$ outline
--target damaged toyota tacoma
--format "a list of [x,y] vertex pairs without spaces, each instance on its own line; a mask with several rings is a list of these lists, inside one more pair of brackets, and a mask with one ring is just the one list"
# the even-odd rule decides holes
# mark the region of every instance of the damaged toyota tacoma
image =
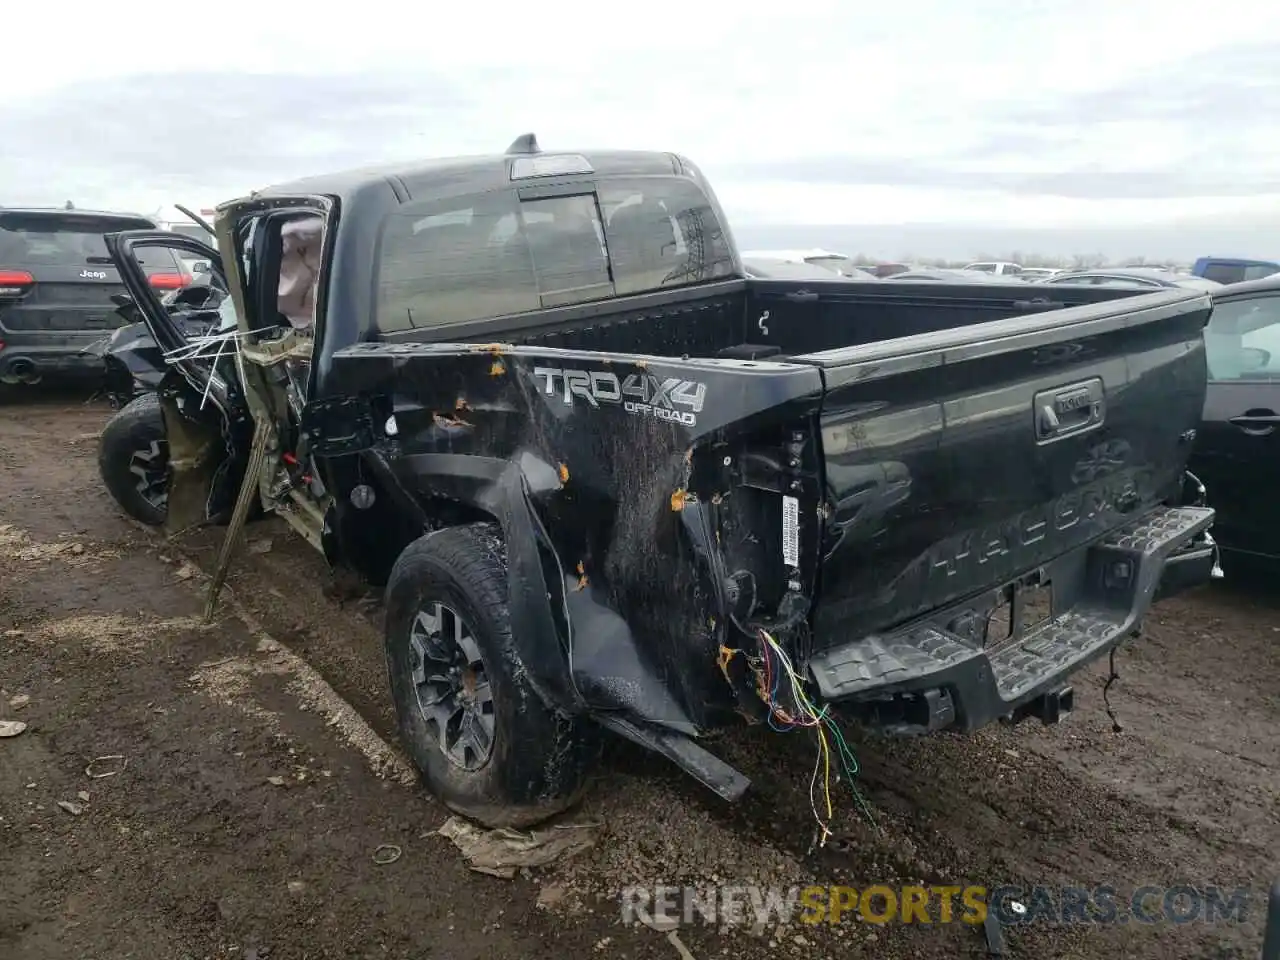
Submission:
[[[728,800],[744,792],[748,780],[705,748],[707,732],[734,724],[787,721],[828,709],[891,732],[972,731],[994,720],[1057,719],[1071,708],[1070,675],[1137,634],[1151,603],[1218,573],[1209,510],[1185,469],[1207,388],[1202,332],[1212,307],[1205,292],[960,284],[748,279],[712,188],[689,160],[667,152],[544,152],[525,134],[503,154],[321,176],[263,190],[217,208],[216,247],[155,230],[109,236],[111,255],[168,366],[156,390],[116,415],[141,437],[163,436],[167,492],[150,519],[175,531],[215,520],[230,524],[209,596],[210,610],[251,511],[278,513],[341,571],[385,588],[385,654],[402,736],[429,789],[453,809],[489,824],[531,824],[573,803],[609,730],[665,755]],[[138,254],[155,245],[210,262],[230,328],[191,340],[150,288]],[[104,464],[129,452],[118,434]]]

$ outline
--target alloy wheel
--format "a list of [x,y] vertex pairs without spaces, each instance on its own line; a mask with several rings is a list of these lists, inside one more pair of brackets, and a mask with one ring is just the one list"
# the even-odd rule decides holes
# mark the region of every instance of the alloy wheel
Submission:
[[451,762],[470,772],[483,767],[492,754],[495,728],[494,705],[488,677],[471,628],[455,610],[443,603],[432,602],[418,612],[411,627],[409,642],[413,655],[412,678],[421,715],[438,740],[440,750]]

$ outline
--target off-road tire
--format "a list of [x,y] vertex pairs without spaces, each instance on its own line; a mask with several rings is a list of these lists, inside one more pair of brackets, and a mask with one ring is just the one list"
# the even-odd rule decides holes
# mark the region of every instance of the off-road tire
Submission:
[[[528,827],[572,806],[580,797],[588,774],[599,757],[600,731],[591,721],[567,716],[547,706],[532,687],[514,649],[508,606],[508,580],[504,548],[495,524],[470,524],[427,534],[407,546],[393,567],[386,588],[385,647],[390,681],[402,739],[429,791],[451,810],[491,827]],[[492,697],[494,724],[493,748],[484,765],[471,772],[450,760],[423,715],[413,677],[416,659],[411,638],[418,613],[437,603],[446,605],[463,618],[479,651]]]
[[100,435],[98,461],[100,474],[106,487],[122,510],[135,519],[150,526],[161,526],[165,521],[168,510],[148,500],[138,488],[140,477],[135,471],[135,455],[159,456],[167,467],[168,450],[162,413],[158,396],[152,392],[136,398],[124,406],[110,419]]

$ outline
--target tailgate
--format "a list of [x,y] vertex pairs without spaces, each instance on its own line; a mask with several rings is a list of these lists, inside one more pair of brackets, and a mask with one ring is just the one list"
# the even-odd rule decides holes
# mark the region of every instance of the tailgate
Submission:
[[1078,547],[1096,542],[1177,493],[1205,397],[1206,371],[1202,334],[1212,306],[1204,293],[1178,289],[795,358],[821,367],[826,385],[821,420],[827,529],[813,624],[816,649],[855,639],[1002,585]]
[[25,271],[31,283],[13,287],[13,294],[0,299],[0,326],[9,331],[37,331],[64,332],[111,329],[122,324],[111,295],[126,293],[125,288],[113,267],[90,264],[74,265],[37,265]]

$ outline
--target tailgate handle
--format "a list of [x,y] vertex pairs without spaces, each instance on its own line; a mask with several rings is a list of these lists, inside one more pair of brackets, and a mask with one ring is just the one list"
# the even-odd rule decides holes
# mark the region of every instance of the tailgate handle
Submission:
[[1101,425],[1105,417],[1105,389],[1101,378],[1093,378],[1087,381],[1038,392],[1033,401],[1037,440],[1041,443],[1047,443],[1095,428]]
[[1015,309],[1027,311],[1031,310],[1050,309],[1060,309],[1066,306],[1065,302],[1053,301],[1043,297],[1030,300],[1020,300],[1014,301],[1013,306]]
[[786,299],[795,302],[811,302],[819,299],[819,294],[809,291],[798,291],[785,294]]

